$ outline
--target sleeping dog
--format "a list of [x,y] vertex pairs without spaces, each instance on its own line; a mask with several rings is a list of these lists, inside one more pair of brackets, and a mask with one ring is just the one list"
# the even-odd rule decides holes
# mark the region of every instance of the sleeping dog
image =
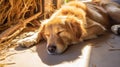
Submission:
[[[111,3],[106,3],[103,5],[97,5],[93,3],[86,3],[79,1],[73,1],[64,5],[58,10],[48,19],[42,22],[40,27],[38,31],[36,33],[29,37],[27,37],[18,41],[17,44],[21,45],[22,46],[29,47],[39,42],[43,39],[47,41],[47,50],[49,54],[58,54],[62,53],[67,49],[69,45],[78,43],[83,41],[89,39],[97,38],[98,36],[99,35],[104,34],[105,31],[110,28],[111,24],[109,20],[110,20],[110,17],[114,19],[113,17],[116,17],[116,15],[110,15],[111,13],[115,13],[115,12],[117,8],[118,9],[120,10],[118,7],[118,4],[114,4],[111,6]],[[116,9],[111,8],[111,7],[115,6]],[[115,10],[113,12],[112,9]],[[109,12],[110,10],[112,11],[110,12]],[[116,20],[115,18],[116,22],[118,19]]]

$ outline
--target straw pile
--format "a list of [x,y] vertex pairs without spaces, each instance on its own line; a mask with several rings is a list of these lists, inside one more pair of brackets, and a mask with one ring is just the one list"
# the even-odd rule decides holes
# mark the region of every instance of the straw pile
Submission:
[[[54,10],[53,4],[51,5],[52,4],[48,4],[48,1],[51,3],[52,0],[48,0],[46,1],[47,3],[44,3],[45,0],[0,0],[0,55],[4,53],[5,53],[6,50],[11,46],[10,43],[18,34],[26,28],[28,23],[29,23],[34,26],[35,25],[39,23],[40,25],[40,21],[39,20],[44,18],[47,16],[43,16],[49,14],[51,15],[53,12]],[[48,6],[44,6],[44,4],[46,5]],[[30,23],[31,21],[32,23],[32,24]],[[44,9],[46,8],[47,10]],[[51,14],[49,13],[51,12]]]

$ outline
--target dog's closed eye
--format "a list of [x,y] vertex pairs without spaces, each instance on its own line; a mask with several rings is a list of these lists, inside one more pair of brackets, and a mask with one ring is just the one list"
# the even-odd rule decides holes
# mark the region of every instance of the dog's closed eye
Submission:
[[57,32],[57,35],[61,35],[59,34],[65,31],[64,30],[60,30],[62,31]]
[[58,35],[63,31],[59,31],[58,33],[57,31],[57,35]]

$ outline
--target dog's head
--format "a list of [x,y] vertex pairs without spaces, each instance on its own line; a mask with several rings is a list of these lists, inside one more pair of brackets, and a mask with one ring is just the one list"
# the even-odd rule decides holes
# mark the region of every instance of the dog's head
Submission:
[[47,41],[47,50],[49,54],[59,54],[65,51],[68,46],[68,45],[73,44],[79,41],[80,38],[83,33],[82,21],[77,19],[78,18],[76,18],[72,16],[66,16],[68,17],[64,16],[60,16],[58,17],[57,17],[53,19],[46,22],[45,23],[43,26],[42,30],[43,32],[42,31],[43,36]]

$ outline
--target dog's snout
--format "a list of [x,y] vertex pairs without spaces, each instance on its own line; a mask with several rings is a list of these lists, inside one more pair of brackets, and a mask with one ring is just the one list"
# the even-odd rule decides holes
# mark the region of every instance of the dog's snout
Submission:
[[54,45],[50,45],[52,46],[48,46],[48,51],[51,53],[55,53],[56,49],[56,46]]

